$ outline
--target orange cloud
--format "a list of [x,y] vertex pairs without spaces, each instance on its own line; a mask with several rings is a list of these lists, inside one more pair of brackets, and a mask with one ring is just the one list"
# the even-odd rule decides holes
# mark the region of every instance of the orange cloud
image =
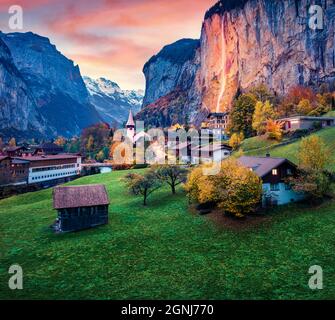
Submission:
[[[217,0],[92,0],[34,0],[26,1],[20,0],[15,2],[24,5],[29,2],[30,13],[39,24],[36,29],[41,28],[43,34],[57,40],[55,44],[62,51],[80,65],[81,69],[89,75],[96,74],[95,70],[100,72],[104,70],[113,70],[112,79],[124,87],[129,88],[135,84],[136,87],[143,87],[144,83],[142,73],[143,64],[153,55],[165,45],[183,38],[195,38],[199,37],[204,14]],[[0,0],[0,5],[8,4],[12,1],[6,0]],[[136,71],[138,75],[134,81],[134,75]],[[129,80],[126,79],[129,73]]]

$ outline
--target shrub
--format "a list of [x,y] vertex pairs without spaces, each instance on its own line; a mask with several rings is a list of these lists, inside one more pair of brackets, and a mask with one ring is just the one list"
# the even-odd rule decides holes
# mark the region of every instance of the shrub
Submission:
[[196,199],[200,203],[215,202],[222,209],[226,212],[239,217],[249,213],[254,212],[261,201],[262,193],[262,183],[260,178],[255,173],[244,167],[238,165],[237,161],[233,159],[227,159],[221,163],[220,171],[217,175],[209,176],[203,175],[203,167],[201,166],[194,169],[189,175],[187,185],[187,190],[192,198]]

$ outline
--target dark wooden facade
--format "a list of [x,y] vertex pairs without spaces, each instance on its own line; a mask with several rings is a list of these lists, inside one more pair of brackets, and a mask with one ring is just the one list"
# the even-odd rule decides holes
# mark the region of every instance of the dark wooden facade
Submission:
[[77,231],[103,225],[108,223],[108,215],[109,199],[104,185],[85,185],[83,186],[74,186],[58,187],[54,188],[53,197],[54,208],[58,211],[58,217],[54,227],[57,232],[68,232]]
[[269,173],[262,177],[263,183],[277,184],[281,182],[285,182],[286,179],[292,176],[296,176],[297,174],[297,168],[295,165],[288,161],[286,161],[277,167],[272,169]]
[[101,225],[108,224],[108,205],[102,205],[100,206],[82,207],[63,209],[58,209],[58,217],[60,225],[59,226],[62,232],[68,232],[81,230],[90,228]]

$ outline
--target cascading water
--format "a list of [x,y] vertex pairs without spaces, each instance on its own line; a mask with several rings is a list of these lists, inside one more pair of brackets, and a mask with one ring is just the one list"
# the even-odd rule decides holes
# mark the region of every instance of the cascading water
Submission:
[[223,97],[225,89],[226,83],[225,72],[225,49],[224,30],[224,16],[222,16],[221,25],[221,65],[220,84],[220,89],[217,102],[216,112],[219,113],[221,108],[220,107],[220,103]]

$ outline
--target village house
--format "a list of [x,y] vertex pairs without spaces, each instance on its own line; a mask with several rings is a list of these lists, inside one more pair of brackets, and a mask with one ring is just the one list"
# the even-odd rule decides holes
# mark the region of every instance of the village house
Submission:
[[53,193],[53,206],[58,212],[58,217],[54,226],[55,230],[58,232],[68,232],[81,230],[94,227],[100,225],[108,224],[108,211],[109,201],[107,192],[104,185],[83,185],[81,186],[62,186],[54,188]]
[[207,163],[216,162],[218,163],[231,156],[232,151],[231,147],[223,143],[212,143],[214,144],[209,144],[197,147],[195,150],[197,151],[198,156],[193,156],[191,160],[191,163]]
[[27,184],[28,180],[29,166],[29,161],[16,159],[12,159],[11,157],[5,156],[0,156],[0,186],[7,185],[14,185]]
[[237,161],[243,166],[248,168],[257,174],[262,179],[263,185],[263,194],[262,203],[264,207],[275,205],[282,205],[302,200],[304,199],[304,195],[300,193],[295,192],[287,182],[286,179],[297,174],[297,166],[286,158],[273,158],[268,155],[264,157],[241,156]]
[[291,117],[279,119],[276,121],[283,124],[283,130],[286,131],[306,130],[310,130],[316,128],[314,127],[318,126],[322,128],[331,127],[335,126],[335,117],[322,117],[302,116],[294,116],[296,117]]
[[52,142],[46,142],[48,143],[43,143],[40,145],[35,147],[34,155],[54,155],[63,153],[64,151],[63,147],[60,146]]
[[25,146],[9,146],[5,148],[4,149],[4,154],[10,157],[21,157],[22,155],[27,149]]
[[80,155],[70,154],[60,154],[56,155],[50,155],[32,156],[20,157],[14,159],[24,161],[29,161],[28,184],[41,183],[45,183],[49,181],[60,179],[67,181],[76,176],[80,175],[81,169],[82,158]]

